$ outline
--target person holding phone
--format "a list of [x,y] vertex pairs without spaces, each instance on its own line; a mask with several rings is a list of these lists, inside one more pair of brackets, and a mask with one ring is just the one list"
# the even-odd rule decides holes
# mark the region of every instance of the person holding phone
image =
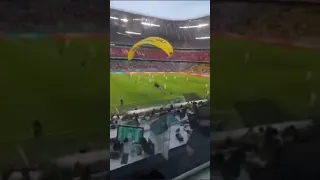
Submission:
[[121,164],[127,164],[128,162],[129,155],[130,151],[130,147],[128,138],[125,138],[123,142],[123,152],[121,162]]

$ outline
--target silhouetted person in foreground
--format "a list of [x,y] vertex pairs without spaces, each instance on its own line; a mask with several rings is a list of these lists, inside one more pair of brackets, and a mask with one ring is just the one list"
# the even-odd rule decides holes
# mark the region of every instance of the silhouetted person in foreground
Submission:
[[8,180],[13,172],[14,172],[14,168],[13,167],[9,169],[8,170],[3,172],[2,175],[2,179],[4,180]]
[[23,180],[31,180],[30,176],[29,172],[30,174],[30,170],[27,168],[23,168],[21,171],[22,177],[23,175]]
[[221,173],[225,180],[226,179],[235,179],[239,177],[241,173],[241,164],[244,163],[245,158],[245,154],[241,150],[237,150],[239,151],[234,152],[229,159],[227,159],[221,169]]
[[200,120],[198,116],[197,119],[194,119],[190,121],[190,126],[192,130],[192,132],[190,135],[186,145],[186,156],[184,156],[181,160],[181,164],[178,168],[178,172],[184,173],[187,168],[198,166],[204,163],[210,159],[210,120],[203,120],[205,119]]
[[80,180],[91,180],[91,170],[90,166],[86,166],[83,170],[82,174],[81,175]]
[[40,180],[64,180],[63,175],[61,171],[58,167],[54,165],[51,165],[45,169],[40,177]]
[[150,179],[155,180],[163,180],[165,179],[163,174],[160,172],[156,170],[154,170],[150,172],[151,173],[145,176],[141,177],[141,179],[145,179],[152,180]]

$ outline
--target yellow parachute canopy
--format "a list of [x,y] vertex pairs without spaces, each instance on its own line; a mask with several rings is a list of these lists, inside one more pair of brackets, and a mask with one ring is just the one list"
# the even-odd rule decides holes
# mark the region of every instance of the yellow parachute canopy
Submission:
[[147,44],[152,45],[163,50],[167,55],[169,57],[171,57],[173,53],[173,48],[171,44],[166,40],[162,38],[158,37],[149,37],[140,41],[133,45],[133,47],[129,50],[128,55],[128,60],[131,60],[133,57],[136,50],[142,45]]

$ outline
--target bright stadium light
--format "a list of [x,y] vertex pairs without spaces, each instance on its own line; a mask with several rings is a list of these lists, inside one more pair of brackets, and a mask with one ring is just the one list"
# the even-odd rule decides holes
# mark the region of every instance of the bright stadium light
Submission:
[[128,22],[128,19],[124,18],[123,19],[119,19],[124,22]]
[[140,23],[143,25],[153,27],[160,27],[160,25],[150,23],[142,22]]
[[205,27],[209,25],[210,24],[197,24],[199,25],[189,26],[182,26],[178,28],[183,29],[197,28]]
[[181,26],[178,28],[183,29],[195,28],[197,26]]
[[118,19],[117,17],[110,16],[110,20],[111,19],[119,20]]
[[201,40],[206,39],[210,39],[210,36],[206,36],[208,37],[197,37],[194,39]]
[[137,35],[141,35],[141,33],[134,32],[130,31],[125,31],[125,33],[130,34]]
[[199,24],[198,27],[205,27],[209,25],[210,24]]
[[132,37],[128,34],[117,32],[117,34],[126,36],[130,37]]
[[135,19],[132,20],[134,21],[141,21],[142,19],[135,18]]

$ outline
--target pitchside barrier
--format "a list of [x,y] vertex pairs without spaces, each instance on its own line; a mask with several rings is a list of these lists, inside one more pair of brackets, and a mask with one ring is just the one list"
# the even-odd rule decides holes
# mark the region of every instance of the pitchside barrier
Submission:
[[178,74],[193,75],[199,77],[203,77],[210,78],[210,74],[200,74],[194,73],[178,72],[110,72],[110,75],[115,74],[124,74],[128,75],[133,74]]

